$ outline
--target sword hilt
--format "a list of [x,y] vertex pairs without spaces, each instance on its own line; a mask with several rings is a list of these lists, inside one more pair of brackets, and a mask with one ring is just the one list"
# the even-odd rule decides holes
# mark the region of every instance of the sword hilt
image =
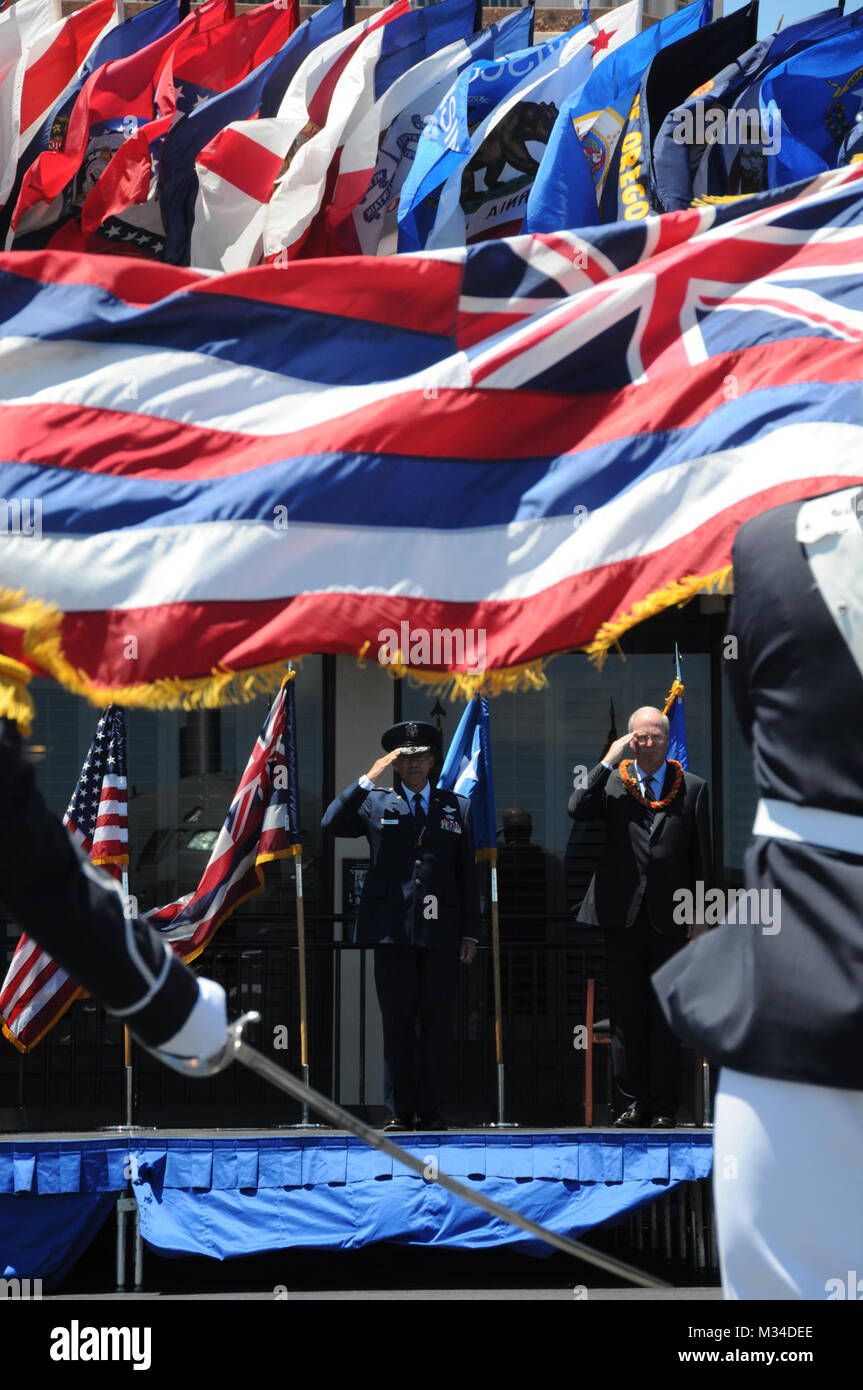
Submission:
[[198,1077],[214,1075],[228,1067],[235,1059],[238,1051],[243,1042],[243,1031],[249,1025],[260,1021],[261,1015],[255,1010],[243,1014],[228,1025],[225,1042],[219,1051],[207,1057],[182,1057],[154,1047],[146,1047],[149,1051],[174,1070],[184,1075]]

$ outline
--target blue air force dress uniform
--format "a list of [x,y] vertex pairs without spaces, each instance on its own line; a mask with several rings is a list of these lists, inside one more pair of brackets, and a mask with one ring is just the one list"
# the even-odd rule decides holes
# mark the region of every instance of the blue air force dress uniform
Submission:
[[[421,793],[414,794],[378,788],[361,777],[332,802],[323,817],[322,826],[338,836],[368,838],[371,860],[359,903],[354,940],[375,947],[375,978],[383,1025],[386,1105],[408,1123],[437,1115],[443,1096],[446,1079],[450,1007],[457,987],[461,938],[479,939],[479,894],[470,806],[467,797],[427,784]],[[392,726],[381,738],[384,751],[439,752],[440,736],[435,726],[411,721]],[[419,1023],[419,1062],[414,1061],[417,1019]]]
[[768,1299],[845,1297],[846,1271],[863,1271],[863,800],[863,492],[857,487],[771,510],[741,527],[733,548],[735,595],[728,632],[737,638],[738,654],[726,667],[740,723],[752,750],[760,800],[745,863],[747,889],[770,895],[762,921],[723,924],[679,954],[654,975],[654,985],[668,1020],[678,1033],[722,1066],[715,1116],[714,1184],[723,1283],[727,1297]]

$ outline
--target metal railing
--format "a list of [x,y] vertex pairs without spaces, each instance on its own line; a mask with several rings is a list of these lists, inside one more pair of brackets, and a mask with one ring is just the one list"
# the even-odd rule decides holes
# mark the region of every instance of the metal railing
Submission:
[[[566,940],[518,939],[519,919],[504,921],[501,946],[503,1039],[507,1084],[507,1119],[538,1127],[583,1126],[585,1063],[583,1041],[588,979],[604,980],[602,937],[591,929],[575,928],[570,917],[545,918],[547,931],[565,925]],[[14,1127],[14,1112],[32,1116],[45,1128],[55,1115],[58,1128],[77,1117],[76,1127],[122,1121],[124,1113],[122,1028],[91,1000],[81,1000],[33,1052],[22,1059],[8,1046],[0,1057],[0,1107],[7,1130]],[[308,916],[310,1076],[313,1086],[343,1104],[372,1107],[382,1104],[376,1085],[380,1059],[369,1055],[369,1038],[378,1039],[371,950],[348,942],[315,939],[346,918],[337,914]],[[225,985],[231,1016],[255,1008],[262,1016],[249,1041],[298,1074],[300,1041],[297,948],[290,924],[281,923],[269,936],[259,916],[244,925],[264,930],[258,940],[215,941],[195,967]],[[293,1120],[292,1107],[253,1076],[235,1067],[209,1080],[188,1081],[163,1067],[154,1057],[134,1047],[134,1108],[137,1123],[267,1125]],[[490,949],[482,949],[474,965],[461,969],[458,996],[453,1009],[447,1109],[455,1123],[467,1126],[493,1119],[495,1092],[494,1026]],[[610,1119],[605,1049],[599,1049],[594,1076],[597,1125]],[[683,1097],[694,1095],[693,1055],[684,1053]],[[343,1056],[352,1057],[351,1076],[345,1075]]]

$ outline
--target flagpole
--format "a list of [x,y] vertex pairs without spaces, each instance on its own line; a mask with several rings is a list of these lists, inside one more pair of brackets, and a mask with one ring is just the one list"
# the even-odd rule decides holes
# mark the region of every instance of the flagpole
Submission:
[[490,868],[495,1050],[497,1085],[497,1119],[489,1122],[489,1127],[505,1126],[515,1128],[516,1124],[504,1120],[504,1081],[499,909],[492,766],[488,727],[489,717],[487,697],[476,694],[468,705],[453,738],[438,780],[440,788],[467,795],[469,801],[479,785],[483,786],[483,798],[476,803],[482,805],[482,812],[478,821],[476,807],[474,813],[479,848],[477,859],[489,858]]
[[495,1031],[495,1045],[497,1080],[497,1125],[504,1125],[504,1071],[502,1037],[502,1000],[500,954],[500,938],[498,892],[496,853],[491,862],[491,902]]
[[[133,1118],[133,1078],[132,1039],[128,1027],[123,1025],[123,1063],[125,1110],[125,1123],[105,1127],[108,1131],[121,1134],[137,1132],[142,1127],[135,1125]],[[128,911],[129,895],[129,889],[128,870],[124,867],[122,871],[121,887]]]
[[[295,861],[296,865],[295,882],[297,922],[300,1002],[300,1056],[301,1070],[304,1084],[309,1087],[308,1022],[307,991],[307,973],[305,939],[304,906],[302,871],[302,855],[298,853]],[[288,1128],[326,1128],[319,1121],[310,1121],[308,1102],[304,1097],[302,1109],[300,1126],[284,1126]]]
[[[133,1130],[132,1112],[133,1108],[133,1093],[131,1039],[128,1027],[124,1024],[124,1062],[125,1082],[126,1116],[125,1129]],[[125,867],[122,872],[122,889],[124,898],[128,904],[129,890],[128,871]]]
[[[300,1056],[302,1077],[305,1085],[309,1086],[308,1035],[306,962],[302,866],[302,857],[299,853],[296,857],[296,872],[295,877],[299,970],[300,1008]],[[302,1109],[302,1123],[305,1128],[309,1125],[309,1115],[308,1102],[304,1099]]]
[[495,849],[490,863],[491,875],[491,908],[492,938],[495,1046],[497,1086],[497,1119],[491,1122],[489,1127],[517,1128],[518,1124],[514,1121],[507,1122],[504,1117],[505,1099],[505,1074],[503,1054],[502,1001],[499,909],[497,866],[497,850]]
[[[304,1084],[308,1087],[310,1074],[308,1040],[309,1033],[308,1022],[307,969],[302,862],[302,845],[298,843],[295,858],[295,894],[297,926],[300,1014],[300,1064]],[[310,1120],[308,1102],[304,1097],[302,1108],[300,1125],[278,1126],[286,1128],[324,1128],[319,1122]],[[293,767],[293,782],[298,804],[299,791],[297,770],[293,754],[289,761]],[[295,732],[291,736],[293,741],[291,746],[296,749]],[[289,673],[294,671],[292,661],[289,665]],[[298,831],[298,825],[293,828]]]

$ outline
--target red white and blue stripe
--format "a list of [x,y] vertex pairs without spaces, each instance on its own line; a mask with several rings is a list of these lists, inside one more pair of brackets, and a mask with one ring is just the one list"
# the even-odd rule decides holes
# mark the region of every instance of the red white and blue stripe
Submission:
[[150,912],[147,919],[169,939],[176,953],[186,960],[195,959],[204,949],[219,925],[241,901],[264,889],[262,864],[301,852],[294,693],[291,679],[274,699],[197,889],[172,903]]
[[[772,200],[733,221],[713,207],[578,233],[526,237],[415,257],[329,259],[220,275],[147,263],[45,253],[0,255],[0,494],[42,500],[42,536],[7,534],[0,555],[0,586],[57,605],[65,660],[99,691],[257,668],[307,652],[374,652],[383,628],[482,629],[489,672],[588,644],[599,629],[688,576],[710,575],[728,564],[737,526],[765,508],[863,479],[863,169],[854,166],[823,175],[791,201]],[[138,636],[138,661],[123,656],[128,632]]]
[[72,837],[93,863],[105,867],[118,881],[122,876],[122,869],[128,861],[126,734],[123,711],[112,704],[98,721],[96,734],[63,821]]

